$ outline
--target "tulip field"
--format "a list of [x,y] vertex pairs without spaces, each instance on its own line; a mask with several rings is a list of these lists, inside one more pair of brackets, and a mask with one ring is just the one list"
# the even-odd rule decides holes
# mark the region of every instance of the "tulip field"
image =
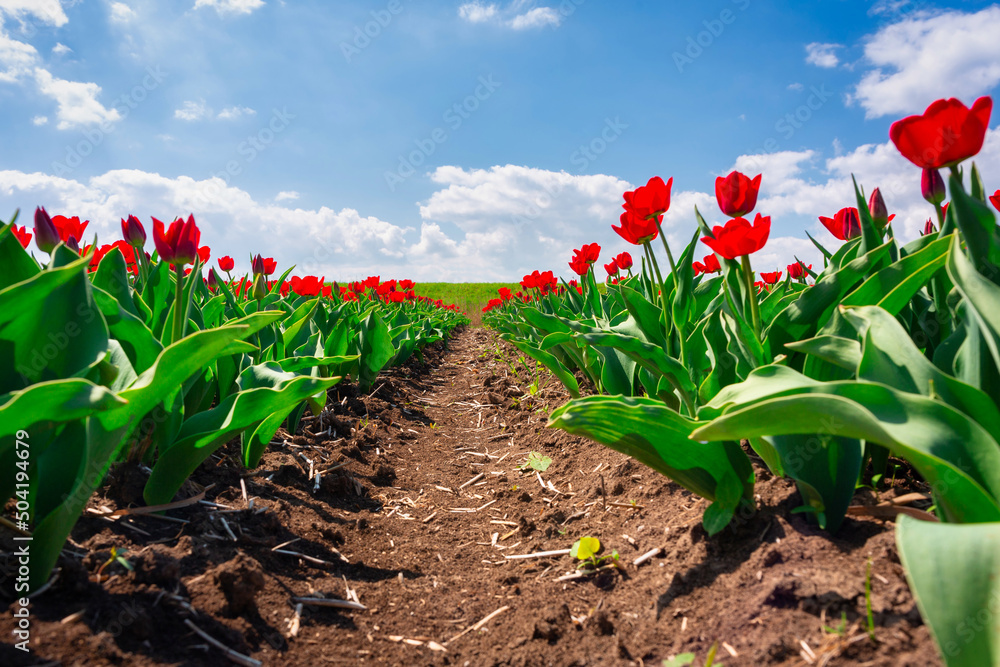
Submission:
[[[830,235],[813,238],[823,265],[756,266],[753,255],[767,246],[772,218],[756,208],[762,179],[735,171],[716,180],[716,201],[729,222],[712,228],[695,208],[684,248],[671,248],[662,227],[674,180],[656,177],[625,195],[620,220],[610,228],[633,249],[602,259],[599,241],[581,246],[568,261],[573,280],[560,280],[565,265],[540,267],[514,287],[500,287],[476,315],[487,328],[469,328],[470,317],[405,279],[334,282],[256,255],[249,275],[233,276],[234,260],[202,245],[196,215],[145,225],[125,211],[119,240],[94,239],[86,221],[37,209],[30,223],[16,215],[0,228],[0,460],[6,553],[30,544],[30,565],[11,581],[17,608],[30,606],[59,652],[37,654],[67,664],[301,664],[328,660],[337,664],[611,664],[943,664],[952,667],[1000,666],[1000,188],[1000,174],[981,174],[974,163],[988,127],[993,101],[981,97],[970,108],[952,98],[893,124],[889,137],[920,178],[929,213],[922,237],[902,244],[877,183],[856,183],[837,213],[816,216]],[[763,554],[780,504],[786,548],[808,537],[810,553],[857,571],[856,592],[792,620],[712,622],[739,610],[698,591],[753,561],[747,580],[724,586],[749,589],[788,556]],[[799,623],[803,617],[817,622],[797,643],[748,638],[755,627]],[[93,599],[109,611],[116,596],[146,605],[112,632]],[[871,586],[888,586],[892,567],[901,567],[899,585],[876,623]],[[794,566],[796,583],[761,597],[767,608],[805,584],[811,556]],[[875,556],[857,545],[881,544]],[[723,573],[704,574],[714,559]]]

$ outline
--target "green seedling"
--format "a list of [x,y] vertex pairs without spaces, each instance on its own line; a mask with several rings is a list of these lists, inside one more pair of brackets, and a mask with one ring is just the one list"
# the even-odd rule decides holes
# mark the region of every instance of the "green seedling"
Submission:
[[[695,653],[683,653],[662,661],[662,667],[687,667],[693,664],[696,658]],[[706,659],[705,667],[713,667],[715,658],[718,648],[718,642],[712,644]],[[714,667],[722,667],[720,664]]]
[[847,632],[847,622],[846,611],[842,611],[840,623],[834,627],[823,625],[823,630],[828,633],[836,635],[840,637],[845,637]]
[[865,592],[865,598],[868,632],[870,639],[874,642],[876,641],[875,634],[874,619],[871,595],[871,586],[872,564],[870,558],[866,565]]
[[619,556],[617,551],[613,551],[610,555],[598,556],[601,546],[599,539],[594,537],[582,537],[575,542],[571,548],[570,556],[579,560],[577,569],[582,570],[584,574],[591,574],[603,569],[619,567]]
[[110,558],[101,565],[96,574],[97,583],[100,583],[103,571],[110,565],[115,562],[117,562],[131,572],[134,568],[128,560],[124,558],[124,554],[128,551],[124,548],[120,549],[112,546]]
[[529,467],[540,472],[546,471],[552,462],[551,457],[545,456],[535,451],[531,451],[528,456],[526,461],[517,467],[517,469],[523,470]]

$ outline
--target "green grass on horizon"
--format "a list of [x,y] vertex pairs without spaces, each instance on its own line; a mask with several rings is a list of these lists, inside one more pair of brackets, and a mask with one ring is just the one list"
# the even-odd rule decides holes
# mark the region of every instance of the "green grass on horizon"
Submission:
[[498,289],[505,286],[515,292],[521,289],[519,283],[445,283],[417,282],[415,292],[419,295],[435,299],[440,299],[446,304],[455,304],[472,319],[473,324],[478,326],[481,320],[481,310],[491,298],[498,298]]

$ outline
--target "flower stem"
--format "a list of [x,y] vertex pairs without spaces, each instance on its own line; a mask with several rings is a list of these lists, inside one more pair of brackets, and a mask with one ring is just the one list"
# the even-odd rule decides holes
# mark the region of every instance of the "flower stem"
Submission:
[[183,282],[183,266],[179,264],[175,266],[176,281],[175,292],[174,313],[172,343],[175,343],[184,337],[184,331],[186,322],[182,310]]
[[670,249],[658,217],[654,217],[654,221],[656,225],[662,243],[665,249],[669,264],[671,268],[671,275],[676,289],[676,266]]
[[742,255],[741,261],[743,280],[748,292],[748,296],[751,309],[753,329],[759,343],[760,342],[761,330],[760,314],[759,305],[753,278],[753,272],[750,264],[749,255]]

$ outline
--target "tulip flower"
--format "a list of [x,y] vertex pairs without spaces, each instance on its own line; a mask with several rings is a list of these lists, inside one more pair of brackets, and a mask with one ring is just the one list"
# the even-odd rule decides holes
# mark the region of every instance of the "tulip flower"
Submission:
[[656,219],[657,223],[661,221],[664,213],[669,209],[672,183],[672,177],[665,183],[658,175],[648,181],[646,186],[642,186],[633,191],[624,193],[625,203],[622,208],[632,212],[641,219],[646,220]]
[[290,282],[290,286],[292,291],[301,296],[316,296],[321,294],[325,281],[325,277],[321,278],[314,276],[308,276],[301,278],[293,276]]
[[570,268],[578,275],[582,276],[586,275],[589,270],[591,265],[588,262],[577,260],[569,262]]
[[[71,217],[56,215],[51,218],[52,223],[58,231],[61,240],[68,245],[76,245],[75,251],[79,248],[78,243],[83,240],[85,229],[89,225],[89,221],[85,221],[81,222],[79,217],[75,216]],[[75,239],[76,244],[71,244],[69,239]]]
[[771,221],[770,216],[763,216],[758,212],[752,226],[745,218],[735,218],[729,221],[723,226],[713,226],[713,237],[704,237],[700,239],[716,253],[727,259],[733,260],[753,253],[763,248],[767,241],[769,234]]
[[632,211],[625,211],[620,217],[621,226],[619,227],[612,225],[612,229],[625,240],[634,245],[643,245],[649,243],[657,237],[658,233],[656,221],[644,219],[640,217]]
[[922,236],[933,234],[937,231],[933,222],[930,218],[928,218],[921,233],[921,237]]
[[745,175],[737,171],[733,171],[727,177],[718,177],[715,184],[717,201],[722,212],[732,218],[743,217],[752,211],[756,204],[762,175],[758,174],[752,180]]
[[171,223],[168,229],[164,230],[165,226],[163,222],[153,217],[154,227],[153,231],[154,243],[161,259],[177,266],[193,264],[198,254],[198,243],[200,239],[200,232],[191,214],[186,222],[179,218]]
[[770,216],[763,216],[757,212],[753,225],[746,219],[739,217],[731,219],[723,226],[713,226],[713,237],[703,237],[702,241],[716,253],[729,260],[740,258],[741,264],[743,286],[748,296],[755,335],[759,338],[761,331],[759,304],[755,295],[751,290],[753,278],[749,255],[763,248],[769,236],[771,221]]
[[259,254],[251,258],[251,262],[252,272],[255,276],[264,274],[264,265],[262,256]]
[[702,273],[707,274],[712,273],[721,272],[721,266],[716,254],[708,254],[703,258],[702,262],[694,262],[693,267],[695,270],[695,275]]
[[787,265],[786,268],[788,275],[794,280],[804,280],[806,275],[806,269],[812,270],[812,265],[804,266],[802,262],[796,262],[796,263]]
[[198,248],[197,252],[201,263],[203,265],[207,264],[210,258],[211,254],[211,249],[207,246],[203,246]]
[[763,272],[760,274],[763,281],[766,285],[774,285],[780,280],[782,273],[780,270],[775,272]]
[[141,222],[133,215],[129,215],[127,219],[121,219],[121,226],[123,239],[131,246],[140,248],[144,246],[147,239],[147,235]]
[[61,241],[59,231],[54,225],[44,207],[37,207],[35,213],[34,236],[36,244],[41,251],[51,254],[54,249]]
[[858,209],[853,207],[848,207],[842,209],[836,213],[834,218],[820,216],[819,219],[826,228],[837,238],[842,241],[852,239],[861,235],[860,219]]
[[1000,188],[994,194],[989,197],[989,200],[998,211],[1000,211]]
[[930,203],[935,205],[939,205],[946,199],[946,191],[945,184],[938,170],[934,168],[925,168],[922,170],[921,183],[921,192],[924,199]]
[[595,243],[583,245],[580,249],[573,251],[574,255],[573,260],[576,262],[584,262],[589,265],[594,263],[598,260],[601,248],[599,244]]
[[962,161],[977,154],[983,145],[992,109],[992,98],[981,97],[973,103],[971,109],[955,98],[938,100],[932,103],[922,115],[914,115],[895,122],[890,128],[890,138],[902,155],[919,167],[934,169],[953,167]]
[[415,287],[415,283],[411,280],[400,280],[397,285],[399,289],[405,292],[411,290]]
[[874,189],[869,199],[868,205],[870,213],[877,228],[882,231],[896,216],[888,214],[887,206],[878,187]]
[[218,282],[215,271],[210,269],[209,274],[207,281],[207,285],[209,289],[213,292],[217,291],[218,287]]
[[26,226],[19,227],[11,224],[12,232],[24,249],[27,248],[33,236],[32,234],[27,231]]
[[227,272],[227,273],[233,270],[235,263],[233,258],[229,256],[224,256],[218,259],[218,264],[221,270]]
[[[614,261],[621,270],[629,270],[633,265],[633,260],[631,256],[628,252],[623,252],[618,255],[614,257]],[[1000,191],[997,192],[1000,194]]]
[[267,275],[272,275],[276,270],[276,260],[273,258],[263,258],[264,274]]
[[605,270],[609,276],[614,276],[618,274],[620,270],[615,260],[613,258],[610,264],[604,264]]

